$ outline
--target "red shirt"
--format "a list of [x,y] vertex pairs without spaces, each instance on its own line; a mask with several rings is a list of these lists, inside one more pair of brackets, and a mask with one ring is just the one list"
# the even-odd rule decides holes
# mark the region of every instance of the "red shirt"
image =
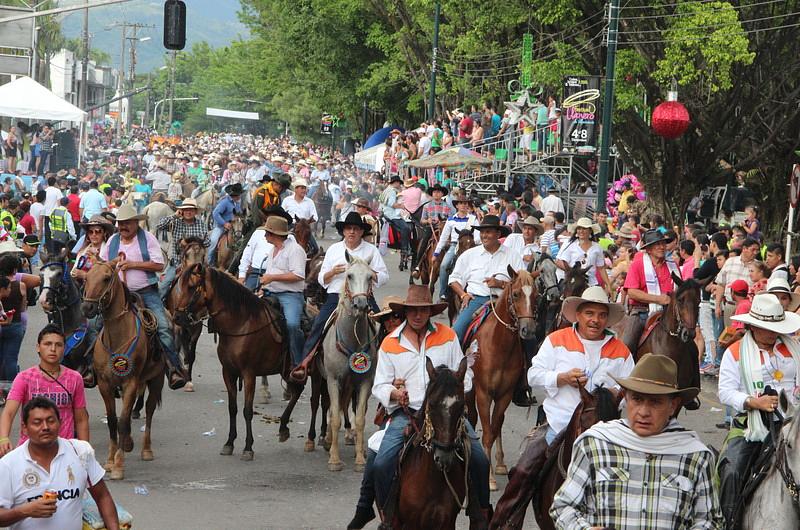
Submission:
[[[749,313],[753,301],[749,298],[745,298],[737,303],[734,312],[734,316]],[[735,329],[744,329],[745,325],[743,322],[733,321],[730,326]]]
[[462,119],[459,124],[459,138],[469,138],[472,132],[473,127],[474,123],[470,117],[465,115]]
[[[644,271],[643,256],[646,251],[641,251],[636,254],[628,270],[627,276],[624,285],[624,289],[638,289],[647,292],[646,281]],[[669,266],[665,262],[655,268],[656,275],[660,286],[661,294],[670,294],[674,289]],[[631,300],[631,304],[642,306],[643,305],[633,300]]]
[[35,232],[36,227],[34,218],[29,213],[25,213],[20,219],[18,224],[24,228],[26,236]]
[[72,218],[73,222],[80,222],[80,199],[79,195],[75,194],[70,194],[67,196],[69,203],[66,207],[70,214]]

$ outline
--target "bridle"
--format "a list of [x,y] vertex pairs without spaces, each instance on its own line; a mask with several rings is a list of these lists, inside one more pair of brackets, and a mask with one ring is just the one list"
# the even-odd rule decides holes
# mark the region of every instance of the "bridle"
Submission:
[[[121,281],[117,272],[109,263],[95,263],[94,266],[100,266],[108,268],[111,272],[110,279],[106,287],[97,298],[91,298],[84,296],[83,301],[97,304],[99,312],[104,313],[110,306],[110,302],[113,290],[116,283]],[[113,320],[124,314],[128,310],[125,307],[119,314],[109,318]]]
[[[366,349],[377,335],[377,332],[370,324],[367,320],[367,335],[366,340],[362,342],[359,337],[357,331],[358,319],[353,322],[353,336],[355,337],[357,345],[354,350],[345,344],[337,325],[336,334],[336,348],[342,353],[348,356],[356,352],[366,352]],[[367,292],[351,292],[347,278],[345,278],[343,291],[344,299],[352,305],[355,298],[363,295],[368,301],[373,292],[373,282],[371,278],[368,282]]]
[[[520,320],[530,319],[535,321],[537,317],[536,312],[537,310],[535,304],[531,304],[533,311],[533,315],[518,315],[514,305],[514,301],[512,296],[513,288],[513,281],[509,281],[508,285],[504,289],[504,294],[508,290],[507,296],[506,297],[508,314],[511,316],[510,323],[505,322],[498,314],[494,300],[490,293],[489,300],[491,309],[496,319],[506,328],[513,332],[518,331]],[[535,284],[531,287],[535,290]]]
[[[675,331],[670,330],[667,328],[669,335],[673,337],[677,337],[684,343],[691,341],[690,330],[684,325],[678,307],[680,304],[677,293],[672,304],[675,318],[677,325]],[[665,326],[667,324],[665,318]]]
[[[48,291],[52,292],[54,307],[60,310],[66,308],[69,304],[68,294],[61,294],[59,290],[50,286],[42,286],[41,291],[43,292]],[[66,262],[55,261],[44,264],[40,269],[40,273],[49,268],[58,267],[62,269],[61,280],[61,285],[68,286],[71,280],[68,267]],[[63,305],[59,306],[58,302],[63,302]],[[54,311],[49,311],[50,313]]]
[[785,488],[792,499],[796,507],[800,507],[800,489],[794,477],[791,469],[788,464],[787,455],[787,443],[785,438],[781,436],[780,441],[776,450],[776,457],[775,466],[782,478]]

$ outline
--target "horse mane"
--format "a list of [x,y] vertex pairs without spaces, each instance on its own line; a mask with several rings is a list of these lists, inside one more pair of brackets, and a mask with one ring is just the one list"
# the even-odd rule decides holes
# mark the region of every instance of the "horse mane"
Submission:
[[258,318],[262,316],[264,308],[262,300],[243,285],[238,282],[233,276],[226,272],[209,266],[207,269],[210,275],[211,281],[215,291],[214,294],[226,308],[226,310],[245,318]]
[[611,390],[603,386],[598,386],[593,390],[592,395],[596,401],[595,405],[599,421],[607,421],[620,418],[619,411],[617,402]]
[[182,239],[185,243],[186,247],[193,245],[197,245],[204,246],[204,240],[201,238],[197,236],[189,236]]
[[463,382],[458,379],[455,372],[450,370],[446,365],[440,365],[435,368],[436,377],[430,383],[427,388],[421,409],[421,411],[425,411],[434,390],[439,391],[444,391],[447,396],[458,394],[459,391],[463,392]]
[[693,289],[701,290],[700,284],[692,278],[685,280],[678,286],[675,292],[676,298],[681,295],[688,290]]

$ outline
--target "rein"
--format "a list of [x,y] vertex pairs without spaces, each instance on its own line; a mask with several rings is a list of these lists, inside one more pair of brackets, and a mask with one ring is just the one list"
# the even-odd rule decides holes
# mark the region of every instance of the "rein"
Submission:
[[464,464],[464,473],[465,499],[463,505],[455,490],[445,469],[441,469],[445,481],[456,505],[462,510],[466,510],[469,505],[469,485],[468,476],[471,445],[465,442],[467,435],[465,420],[463,413],[459,418],[456,431],[455,443],[447,446],[439,443],[434,439],[435,430],[431,421],[429,411],[429,405],[426,403],[422,432],[416,427],[416,423],[412,420],[411,422],[417,432],[422,438],[420,444],[424,449],[430,453],[436,449],[449,452],[458,450],[459,444],[464,452],[462,460]]
[[[367,316],[367,335],[366,340],[362,342],[359,337],[357,328],[359,319],[354,319],[353,326],[353,332],[357,345],[354,349],[345,344],[338,325],[338,318],[337,316],[336,337],[336,347],[339,352],[347,356],[349,356],[354,353],[362,351],[366,353],[366,348],[376,337],[378,332],[371,326]],[[345,279],[344,286],[344,299],[352,305],[353,299],[359,296],[364,296],[368,298],[372,295],[372,280],[369,281],[369,286],[367,291],[362,293],[354,293],[350,291],[349,283]]]
[[690,340],[689,331],[684,325],[679,313],[677,295],[676,296],[674,302],[669,304],[673,307],[673,311],[677,325],[675,331],[671,330],[666,318],[663,321],[669,335],[673,337],[678,337],[684,344]]
[[512,332],[516,332],[518,329],[518,324],[520,320],[527,319],[536,319],[536,315],[521,316],[517,315],[510,292],[513,288],[513,285],[510,281],[508,287],[509,293],[506,293],[504,288],[504,294],[506,294],[507,302],[507,310],[511,318],[511,324],[505,322],[499,315],[496,308],[493,297],[489,295],[489,301],[492,312],[495,317],[501,324]]
[[792,499],[796,507],[800,507],[800,489],[788,464],[787,457],[787,442],[782,436],[777,448],[775,466],[782,478],[785,488]]

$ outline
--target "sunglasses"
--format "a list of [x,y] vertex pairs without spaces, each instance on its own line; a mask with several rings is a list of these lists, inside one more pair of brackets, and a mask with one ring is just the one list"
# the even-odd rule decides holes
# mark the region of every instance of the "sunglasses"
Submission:
[[102,229],[89,229],[88,232],[90,234],[100,234],[104,233],[104,230]]

